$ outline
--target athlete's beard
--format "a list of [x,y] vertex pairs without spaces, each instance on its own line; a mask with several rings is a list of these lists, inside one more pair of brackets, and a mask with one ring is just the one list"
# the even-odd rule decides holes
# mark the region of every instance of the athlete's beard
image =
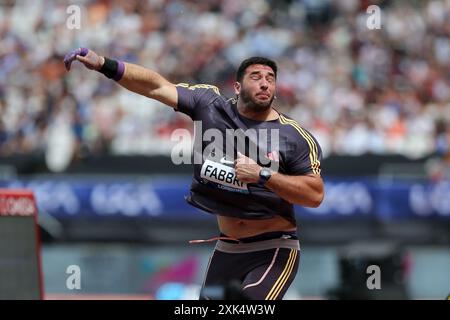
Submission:
[[269,109],[274,99],[273,95],[270,100],[263,102],[257,101],[253,98],[245,90],[241,90],[241,92],[239,96],[241,98],[244,105],[253,111],[258,112],[263,112]]

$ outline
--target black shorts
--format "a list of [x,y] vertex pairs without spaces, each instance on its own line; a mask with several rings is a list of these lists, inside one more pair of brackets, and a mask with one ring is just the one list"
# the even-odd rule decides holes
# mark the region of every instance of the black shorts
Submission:
[[209,261],[207,272],[200,295],[200,299],[240,299],[263,300],[281,300],[294,279],[298,271],[300,251],[299,242],[295,232],[270,232],[252,237],[239,239],[239,242],[231,240],[219,240]]

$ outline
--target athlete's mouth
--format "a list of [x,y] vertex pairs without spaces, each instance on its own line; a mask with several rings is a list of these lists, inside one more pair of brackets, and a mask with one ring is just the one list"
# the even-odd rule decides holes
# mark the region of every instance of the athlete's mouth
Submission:
[[256,97],[264,99],[269,99],[270,97],[270,95],[266,93],[258,93],[256,96]]

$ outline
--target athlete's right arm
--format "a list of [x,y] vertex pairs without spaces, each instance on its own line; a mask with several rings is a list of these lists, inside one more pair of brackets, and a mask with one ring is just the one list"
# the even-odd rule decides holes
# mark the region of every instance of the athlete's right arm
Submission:
[[129,90],[159,101],[176,109],[178,98],[177,91],[175,85],[170,82],[158,73],[156,72],[138,65],[129,63],[125,63],[125,71],[123,77],[117,82],[122,86]]
[[[136,93],[155,99],[171,107],[176,108],[178,103],[178,94],[175,85],[156,72],[138,65],[129,63],[125,63],[124,73],[118,83],[125,88]],[[64,61],[67,70],[70,70],[71,63],[75,60],[82,62],[88,69],[99,71],[102,67],[106,59],[91,50],[80,48],[66,55]]]

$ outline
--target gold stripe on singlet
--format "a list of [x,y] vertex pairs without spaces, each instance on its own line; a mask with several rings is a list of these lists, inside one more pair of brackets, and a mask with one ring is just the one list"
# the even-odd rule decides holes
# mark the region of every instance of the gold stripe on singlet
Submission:
[[315,141],[308,132],[301,127],[296,121],[286,118],[284,115],[280,114],[280,122],[283,124],[288,124],[295,128],[299,133],[306,141],[308,144],[310,149],[309,156],[313,173],[318,174],[320,174],[320,162],[318,158],[318,149],[317,145]]

